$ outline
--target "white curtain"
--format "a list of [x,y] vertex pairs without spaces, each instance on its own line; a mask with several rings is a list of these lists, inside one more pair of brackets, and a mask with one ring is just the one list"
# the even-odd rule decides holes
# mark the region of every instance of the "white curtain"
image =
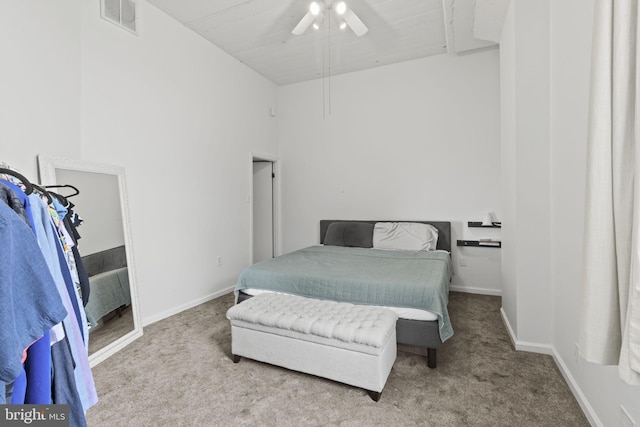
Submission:
[[640,135],[640,102],[637,66],[640,55],[637,51],[638,0],[596,0],[591,71],[591,92],[587,170],[584,279],[582,296],[580,334],[580,353],[586,360],[603,365],[618,365],[620,377],[629,384],[640,384],[640,262],[638,217],[640,213],[640,185],[634,186],[634,177],[640,169],[640,150],[636,150],[636,135]]

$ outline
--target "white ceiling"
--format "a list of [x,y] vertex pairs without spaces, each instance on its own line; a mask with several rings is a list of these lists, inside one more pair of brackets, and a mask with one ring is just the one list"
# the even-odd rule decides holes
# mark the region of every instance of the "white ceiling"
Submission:
[[[363,37],[358,37],[349,29],[339,30],[334,21],[325,20],[324,28],[317,32],[310,27],[303,35],[295,36],[290,32],[306,13],[311,0],[147,0],[151,3],[234,57],[278,85],[282,85],[348,72],[445,53],[456,54],[495,45],[493,41],[474,39],[474,25],[483,29],[483,33],[500,26],[509,0],[347,0],[348,4],[370,30]],[[476,1],[478,9],[482,11],[483,25],[475,23]]]

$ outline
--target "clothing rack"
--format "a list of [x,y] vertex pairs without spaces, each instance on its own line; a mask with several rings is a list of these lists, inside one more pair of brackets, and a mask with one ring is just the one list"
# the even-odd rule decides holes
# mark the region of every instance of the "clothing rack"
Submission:
[[38,185],[34,184],[32,184],[35,190],[39,193],[43,195],[47,200],[47,205],[52,203],[52,197],[50,193],[42,187]]
[[[0,404],[65,404],[69,406],[68,418],[70,426],[86,426],[85,411],[97,402],[97,394],[88,358],[88,325],[84,307],[89,296],[89,280],[77,249],[77,232],[75,228],[82,221],[72,222],[70,216],[79,219],[66,199],[80,193],[77,187],[70,185],[41,186],[32,182],[5,162],[0,161],[0,251],[3,255],[0,259],[0,313],[10,313],[12,328],[0,323],[0,340],[3,344],[0,348]],[[47,188],[70,188],[76,192],[66,197],[55,193]]]
[[[54,197],[64,206],[74,206],[67,199],[80,194],[80,192],[77,187],[69,184],[65,184],[61,185],[46,185],[42,187],[49,193],[49,195]],[[48,191],[53,188],[70,188],[76,191],[72,194],[64,196],[56,192]]]
[[0,167],[0,174],[3,174],[10,175],[20,180],[20,181],[26,188],[25,193],[28,195],[32,193],[33,191],[33,186],[30,181],[21,174],[18,172],[10,168],[6,167]]
[[80,192],[77,187],[74,186],[69,184],[64,184],[62,185],[46,185],[43,187],[47,189],[52,188],[70,188],[76,191],[72,194],[63,197],[69,198],[80,194]]

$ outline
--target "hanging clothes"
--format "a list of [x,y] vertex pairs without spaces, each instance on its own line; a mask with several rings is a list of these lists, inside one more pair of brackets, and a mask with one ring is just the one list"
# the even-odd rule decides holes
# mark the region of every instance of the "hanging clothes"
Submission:
[[74,204],[66,200],[67,204],[63,206],[67,209],[67,214],[63,219],[63,223],[71,238],[73,244],[71,248],[72,256],[74,260],[79,281],[81,299],[84,307],[88,304],[90,296],[90,280],[78,249],[78,242],[81,236],[78,232],[77,227],[81,225],[83,221],[73,209]]
[[9,186],[10,182],[0,179],[0,201],[4,202],[8,206],[21,218],[28,224],[28,220],[25,209],[22,203],[14,191]]
[[[3,308],[0,312],[0,373],[0,382],[7,383],[14,381],[22,371],[22,359],[24,350],[67,316],[67,311],[63,305],[59,293],[51,285],[53,281],[33,233],[27,224],[6,203],[0,203],[0,239],[3,255],[0,259],[0,293]],[[5,394],[0,392],[0,403],[5,403]]]
[[[27,402],[35,404],[51,404],[51,379],[50,375],[51,363],[51,354],[48,330],[39,339],[32,343],[24,353],[23,359],[27,357],[22,371],[14,381],[12,391],[11,404],[21,404]],[[15,183],[6,173],[0,182],[3,186],[4,199],[8,206],[33,229],[33,219],[29,201],[21,186],[16,185],[21,183],[17,177]],[[20,175],[20,179],[26,179]]]
[[97,402],[97,395],[88,360],[87,351],[88,339],[86,343],[84,337],[88,338],[86,315],[70,273],[63,247],[66,243],[61,242],[58,227],[60,221],[57,215],[57,210],[47,206],[40,199],[40,204],[34,204],[32,211],[35,221],[35,231],[48,264],[56,286],[69,315],[63,320],[66,336],[68,340],[75,365],[74,373],[79,396],[85,411]]
[[68,404],[70,426],[86,426],[85,412],[98,400],[88,358],[88,329],[82,294],[83,268],[77,252],[75,230],[69,226],[71,219],[64,220],[70,208],[66,208],[39,186],[34,186],[39,193],[33,192],[33,186],[20,174],[2,167],[0,171],[0,242],[2,253],[0,260],[0,391],[0,404],[5,403],[9,394],[11,403]]

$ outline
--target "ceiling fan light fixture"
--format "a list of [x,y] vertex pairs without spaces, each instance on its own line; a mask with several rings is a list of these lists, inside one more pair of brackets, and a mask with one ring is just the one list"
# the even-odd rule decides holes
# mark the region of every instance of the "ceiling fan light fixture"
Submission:
[[311,3],[309,9],[310,13],[314,16],[318,16],[318,15],[320,12],[320,6],[318,2],[315,1]]
[[352,9],[346,5],[345,1],[323,0],[322,2],[318,1],[312,1],[309,5],[309,10],[292,30],[292,34],[297,35],[302,35],[311,26],[318,31],[322,26],[325,13],[325,8],[330,15],[331,9],[334,12],[332,16],[329,16],[329,19],[333,17],[337,23],[339,28],[343,30],[348,27],[359,37],[367,33],[368,29]]
[[341,2],[336,3],[334,7],[335,12],[339,15],[343,15],[346,11],[347,7],[345,2],[343,1],[339,1]]

